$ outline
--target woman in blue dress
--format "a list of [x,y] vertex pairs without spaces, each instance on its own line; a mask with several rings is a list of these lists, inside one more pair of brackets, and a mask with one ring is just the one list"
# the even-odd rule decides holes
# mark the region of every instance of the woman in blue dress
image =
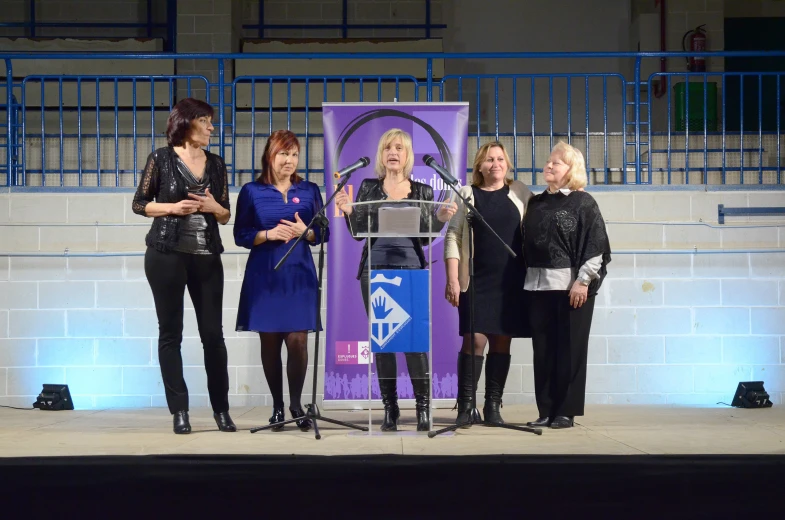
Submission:
[[[300,147],[297,137],[289,130],[278,130],[268,138],[262,158],[262,173],[255,181],[245,184],[239,194],[233,235],[237,245],[251,250],[247,263],[240,297],[236,331],[255,331],[260,335],[262,365],[273,400],[273,413],[270,424],[285,421],[283,396],[282,343],[287,347],[287,374],[292,418],[304,417],[301,398],[308,363],[307,334],[319,327],[316,310],[317,278],[310,247],[330,238],[328,229],[322,238],[319,227],[314,227],[278,270],[273,269],[324,204],[318,185],[300,178],[296,173]],[[295,423],[305,432],[311,427],[311,420],[303,419]]]

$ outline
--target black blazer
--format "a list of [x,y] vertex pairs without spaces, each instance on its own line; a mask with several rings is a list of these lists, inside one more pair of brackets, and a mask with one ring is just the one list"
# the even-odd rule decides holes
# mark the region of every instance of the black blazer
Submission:
[[[132,203],[133,212],[146,217],[145,208],[149,202],[176,203],[188,198],[186,186],[177,169],[176,162],[177,155],[173,148],[168,146],[156,150],[149,155],[145,168],[139,181],[138,187]],[[168,252],[179,242],[179,227],[183,217],[175,215],[169,215],[154,218],[151,228],[145,239],[146,245],[162,252]],[[205,175],[209,176],[209,188],[216,201],[225,209],[230,210],[228,187],[228,176],[225,164],[222,158],[205,150],[206,158]],[[215,216],[210,213],[204,214],[208,227],[206,235],[208,251],[219,254],[224,251]]]
[[[364,179],[359,187],[355,202],[381,201],[386,200],[387,196],[383,189],[381,179]],[[367,224],[371,208],[367,205],[353,207],[352,215],[345,215],[347,226],[350,230],[364,228]],[[406,200],[415,200],[434,201],[433,189],[428,185],[411,180],[411,190]],[[421,209],[421,222],[427,222],[431,218],[433,231],[440,231],[445,224],[438,221],[435,215],[435,209],[430,205],[422,204]],[[423,238],[415,241],[415,250],[420,260],[422,269],[426,266],[426,260],[422,247],[430,242],[430,238]],[[368,251],[367,246],[363,248],[357,275],[357,279],[360,279],[367,260]],[[370,219],[372,229],[378,228],[378,212],[371,212]],[[353,237],[358,241],[365,240],[361,237]],[[375,239],[370,242],[372,248]]]

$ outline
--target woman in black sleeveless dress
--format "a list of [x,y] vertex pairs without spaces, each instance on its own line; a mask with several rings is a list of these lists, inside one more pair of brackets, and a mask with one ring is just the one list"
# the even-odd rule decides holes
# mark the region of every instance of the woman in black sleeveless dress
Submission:
[[[489,350],[486,365],[485,405],[483,411],[486,423],[503,423],[500,412],[503,391],[510,366],[510,348],[512,337],[528,337],[524,310],[523,291],[525,268],[523,263],[521,223],[531,192],[524,183],[507,178],[510,168],[509,156],[501,143],[491,142],[482,146],[475,155],[471,186],[461,187],[461,194],[468,199],[483,216],[490,226],[517,255],[514,259],[484,225],[475,225],[473,239],[475,276],[474,281],[474,346],[470,333],[470,317],[471,301],[469,289],[469,228],[466,218],[466,207],[459,200],[457,213],[445,208],[439,212],[439,219],[446,219],[453,213],[445,239],[445,257],[447,273],[445,296],[450,303],[459,308],[459,333],[463,338],[458,364],[458,414],[456,424],[468,423],[471,404],[472,385],[477,383],[482,369],[484,351],[487,343]],[[474,362],[475,381],[471,379],[471,362]]]

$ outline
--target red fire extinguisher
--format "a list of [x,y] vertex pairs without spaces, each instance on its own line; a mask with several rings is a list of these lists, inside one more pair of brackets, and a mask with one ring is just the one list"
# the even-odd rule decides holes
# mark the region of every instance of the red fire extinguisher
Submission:
[[[705,52],[707,47],[707,36],[704,30],[705,24],[697,27],[684,34],[682,42],[682,50],[687,53],[686,41],[689,36],[689,51],[698,52]],[[691,72],[706,72],[706,66],[705,57],[687,57],[687,69]]]

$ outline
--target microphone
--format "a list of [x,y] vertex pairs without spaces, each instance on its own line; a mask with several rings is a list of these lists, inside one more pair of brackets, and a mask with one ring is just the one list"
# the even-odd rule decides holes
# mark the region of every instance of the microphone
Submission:
[[334,179],[340,179],[348,176],[358,169],[365,167],[370,163],[369,157],[361,157],[358,161],[334,173]]
[[444,181],[446,183],[449,185],[454,185],[458,182],[446,169],[439,165],[433,157],[429,155],[423,155],[423,162],[428,166],[436,171]]

